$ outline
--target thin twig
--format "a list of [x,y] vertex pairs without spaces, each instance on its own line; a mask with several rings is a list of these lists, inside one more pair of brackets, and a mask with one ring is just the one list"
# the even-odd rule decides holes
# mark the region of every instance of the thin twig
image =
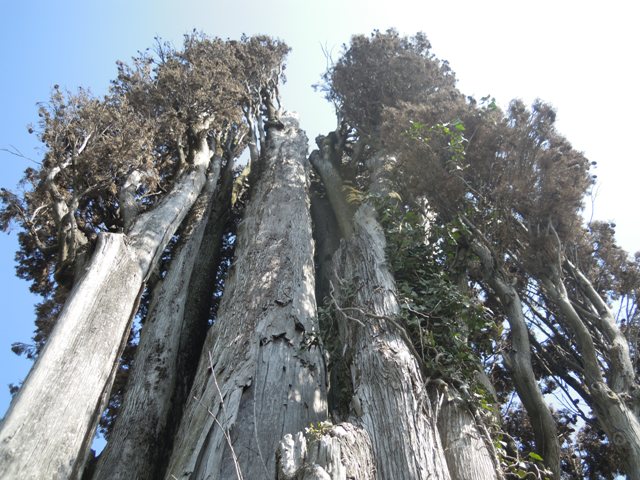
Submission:
[[364,329],[365,325],[363,322],[356,318],[345,314],[344,311],[347,307],[340,307],[340,306],[335,298],[333,294],[333,285],[331,285],[331,288],[329,292],[329,296],[333,305],[335,306],[337,310],[345,316],[345,318],[349,319],[357,323],[362,327],[363,327]]
[[42,163],[32,159],[28,157],[18,150],[15,146],[11,145],[10,146],[11,150],[7,148],[0,148],[0,151],[3,151],[8,153],[31,162],[39,166],[43,165],[42,164]]
[[[216,414],[200,400],[196,396],[192,397],[199,403],[206,408],[209,414],[210,414],[214,421],[221,429],[228,445],[233,459],[236,472],[236,476],[238,480],[243,480],[243,478],[238,459],[236,454],[229,434],[229,430],[224,427],[217,418]],[[220,402],[223,413],[225,417],[225,423],[229,418],[226,412],[225,404],[223,396],[218,384],[216,375],[213,364],[211,352],[209,352],[209,366],[211,370],[213,380]]]
[[236,475],[239,480],[243,480],[243,479],[237,457],[234,450],[228,431],[224,427],[217,418],[214,412],[208,407],[198,398],[196,396],[192,397],[201,405],[206,408],[208,413],[210,414],[214,421],[221,429],[225,438],[230,449],[236,470]]

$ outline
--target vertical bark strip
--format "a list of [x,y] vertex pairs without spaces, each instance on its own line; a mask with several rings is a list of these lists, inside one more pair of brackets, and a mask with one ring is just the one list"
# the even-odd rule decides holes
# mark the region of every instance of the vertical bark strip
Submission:
[[107,402],[119,356],[124,347],[140,293],[146,278],[203,187],[210,158],[207,142],[203,137],[194,159],[193,167],[177,181],[172,191],[152,210],[140,216],[134,224],[130,234],[100,234],[96,249],[83,274],[72,290],[46,345],[11,405],[0,427],[0,470],[6,478],[39,479],[46,478],[74,478],[81,473],[82,463],[93,436],[97,419]]
[[318,329],[314,287],[313,247],[308,194],[308,166],[306,158],[307,141],[295,118],[287,115],[282,118],[283,129],[269,128],[266,148],[262,153],[262,169],[239,229],[235,260],[227,282],[217,321],[208,334],[192,390],[176,440],[166,477],[171,479],[236,478],[252,479],[275,478],[275,452],[283,435],[299,431],[310,424],[326,419],[326,379],[322,352],[317,342]]
[[502,477],[498,476],[499,467],[488,448],[486,442],[492,440],[480,430],[471,412],[457,400],[444,398],[438,417],[438,427],[446,458],[452,480],[497,480]]
[[206,326],[206,318],[192,319],[185,316],[190,281],[207,224],[205,220],[213,201],[220,172],[219,160],[208,176],[206,185],[186,221],[183,243],[179,245],[165,277],[156,286],[143,330],[121,409],[106,447],[100,456],[93,478],[97,480],[108,479],[135,479],[140,480],[157,478],[168,453],[166,448],[171,445],[167,434],[172,433],[172,416],[177,422],[182,405],[174,403],[180,378],[190,374],[179,369],[180,344],[182,337],[197,334],[197,324],[203,322]]

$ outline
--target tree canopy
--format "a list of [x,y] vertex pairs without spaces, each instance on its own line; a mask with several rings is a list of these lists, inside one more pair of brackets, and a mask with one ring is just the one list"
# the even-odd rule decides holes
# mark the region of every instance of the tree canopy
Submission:
[[56,84],[49,101],[40,104],[38,124],[30,130],[39,137],[46,151],[40,168],[27,168],[22,182],[26,193],[22,197],[3,188],[2,195],[1,227],[6,230],[12,221],[20,225],[17,275],[31,282],[31,290],[45,299],[37,308],[35,343],[31,345],[16,345],[15,349],[34,358],[43,345],[78,271],[101,231],[113,232],[129,230],[134,216],[156,205],[187,165],[198,135],[212,136],[218,150],[232,156],[241,151],[251,135],[250,126],[260,114],[262,99],[274,86],[281,72],[283,59],[289,49],[284,44],[266,37],[243,38],[239,41],[224,41],[195,32],[185,36],[183,48],[179,50],[157,39],[155,48],[143,52],[130,63],[118,62],[118,75],[105,98],[96,98],[84,89],[65,93]]

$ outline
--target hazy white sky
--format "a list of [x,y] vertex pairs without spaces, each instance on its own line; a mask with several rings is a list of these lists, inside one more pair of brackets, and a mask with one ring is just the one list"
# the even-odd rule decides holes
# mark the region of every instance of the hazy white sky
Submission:
[[[327,65],[322,46],[337,58],[342,44],[347,43],[352,34],[393,27],[408,35],[423,30],[431,41],[436,55],[449,61],[464,93],[478,97],[492,94],[502,106],[516,96],[528,103],[539,97],[557,107],[559,128],[578,149],[598,163],[598,194],[594,216],[616,221],[620,242],[630,251],[640,250],[640,229],[637,219],[639,160],[633,132],[633,111],[640,111],[640,98],[635,91],[640,83],[638,48],[640,44],[636,7],[630,1],[584,2],[570,0],[506,1],[376,1],[214,0],[115,0],[106,2],[31,0],[27,2],[5,2],[0,11],[0,61],[4,72],[0,77],[0,149],[14,146],[33,159],[40,156],[34,137],[27,134],[26,125],[37,120],[36,102],[46,100],[54,82],[70,88],[88,86],[96,93],[104,92],[115,73],[115,60],[125,60],[153,43],[156,34],[179,45],[182,34],[196,28],[212,35],[236,38],[243,34],[265,33],[284,39],[293,49],[287,66],[288,85],[282,90],[285,108],[298,111],[310,139],[335,127],[331,106],[311,88]],[[27,283],[14,278],[13,259],[16,233],[0,237],[0,301],[4,307],[0,325],[0,416],[10,403],[6,384],[22,380],[30,364],[9,352],[12,341],[29,342],[33,328],[32,305],[37,299],[27,293]],[[0,186],[13,188],[28,163],[0,151]]]

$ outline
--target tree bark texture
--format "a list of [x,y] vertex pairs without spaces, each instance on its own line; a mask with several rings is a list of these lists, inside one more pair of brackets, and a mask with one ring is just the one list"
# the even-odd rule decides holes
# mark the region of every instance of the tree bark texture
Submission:
[[11,405],[0,428],[0,470],[6,478],[39,479],[53,478],[58,479],[76,478],[81,473],[86,452],[90,446],[98,419],[106,404],[117,367],[118,359],[125,345],[140,294],[147,277],[203,187],[210,158],[207,142],[203,137],[190,169],[180,177],[172,190],[154,209],[139,216],[128,235],[101,233],[95,250],[82,276],[75,284],[46,345]]
[[309,209],[307,139],[292,116],[282,117],[283,129],[268,129],[267,148],[262,151],[260,173],[238,232],[235,261],[227,281],[216,324],[209,331],[194,383],[176,439],[166,479],[216,479],[220,478],[273,479],[276,474],[276,450],[283,435],[300,431],[312,423],[325,420],[327,415],[326,394],[326,377],[323,353],[317,340],[318,330],[314,288],[313,243]]
[[110,479],[134,479],[141,480],[158,478],[169,453],[171,434],[178,421],[185,395],[175,395],[182,377],[192,377],[189,372],[180,369],[179,355],[184,355],[181,343],[186,338],[197,337],[202,323],[206,326],[207,318],[188,317],[186,310],[190,284],[196,263],[201,261],[198,255],[207,225],[206,217],[213,204],[220,172],[220,161],[216,161],[208,176],[206,185],[185,221],[187,226],[182,233],[182,243],[178,246],[165,276],[155,287],[121,408],[106,447],[100,456],[93,478],[97,480]]
[[299,432],[295,434],[286,434],[280,443],[277,455],[277,480],[345,480],[349,479],[372,480],[376,478],[375,467],[370,440],[366,431],[349,423],[337,424],[324,433],[320,425],[316,431]]
[[448,394],[444,392],[441,407],[438,414],[438,428],[443,446],[447,463],[452,480],[498,480],[503,477],[497,475],[500,470],[497,459],[486,442],[491,442],[488,433],[476,420],[466,406],[454,398],[449,398]]
[[416,358],[411,350],[405,331],[394,319],[399,310],[395,294],[395,283],[386,265],[384,234],[377,220],[372,206],[364,204],[356,212],[354,219],[354,235],[343,242],[334,259],[339,292],[338,303],[344,305],[338,315],[341,341],[350,351],[351,363],[350,373],[353,392],[350,407],[350,422],[363,428],[371,438],[378,479],[446,479],[450,478],[437,430],[435,414]]

